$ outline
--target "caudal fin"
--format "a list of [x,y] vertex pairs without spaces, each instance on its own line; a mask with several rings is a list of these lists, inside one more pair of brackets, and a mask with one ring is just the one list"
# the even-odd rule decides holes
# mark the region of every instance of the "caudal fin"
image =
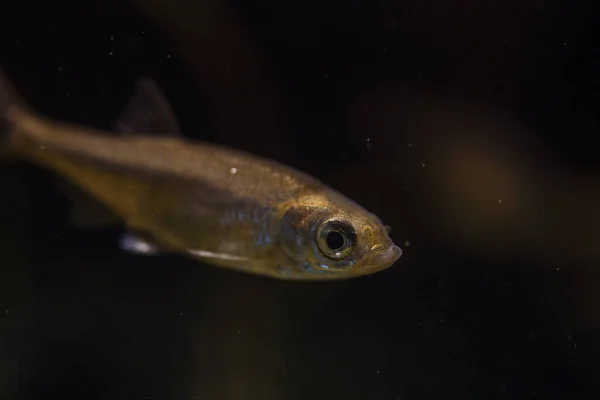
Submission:
[[12,84],[1,67],[0,68],[0,154],[5,150],[5,146],[9,141],[14,131],[15,119],[18,113],[29,109],[29,107]]

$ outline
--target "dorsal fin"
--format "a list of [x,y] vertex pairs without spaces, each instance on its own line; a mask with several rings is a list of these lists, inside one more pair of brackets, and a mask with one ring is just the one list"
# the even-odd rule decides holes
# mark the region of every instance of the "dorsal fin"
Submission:
[[168,136],[180,136],[180,132],[179,125],[174,113],[166,99],[163,93],[155,82],[148,78],[142,78],[136,83],[135,90],[126,107],[115,124],[115,129],[124,134],[133,135],[138,133],[145,134],[152,134]]

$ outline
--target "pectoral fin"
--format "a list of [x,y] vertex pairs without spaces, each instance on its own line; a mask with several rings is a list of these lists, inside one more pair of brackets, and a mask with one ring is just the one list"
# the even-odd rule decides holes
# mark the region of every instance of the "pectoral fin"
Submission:
[[188,249],[187,254],[193,258],[208,264],[224,267],[234,270],[254,274],[264,274],[271,275],[268,270],[265,269],[266,260],[256,259],[225,253],[216,252],[198,249]]
[[188,253],[193,256],[197,258],[203,259],[209,261],[234,262],[238,262],[242,263],[246,262],[252,262],[253,260],[249,258],[222,253],[208,251],[197,249],[188,249]]

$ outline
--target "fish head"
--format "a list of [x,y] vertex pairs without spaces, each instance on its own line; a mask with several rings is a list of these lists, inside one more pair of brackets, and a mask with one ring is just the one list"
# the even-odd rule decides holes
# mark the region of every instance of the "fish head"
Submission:
[[385,226],[379,218],[347,199],[338,194],[323,194],[303,197],[287,204],[282,217],[282,228],[280,248],[283,256],[280,269],[292,278],[321,280],[332,279],[342,279],[371,274],[391,267],[402,256],[402,251],[389,237],[389,227]]

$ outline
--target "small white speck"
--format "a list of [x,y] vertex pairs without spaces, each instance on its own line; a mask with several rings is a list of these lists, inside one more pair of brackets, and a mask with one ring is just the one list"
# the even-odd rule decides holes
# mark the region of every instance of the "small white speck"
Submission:
[[10,314],[8,309],[5,309],[5,312],[8,317]]
[[367,150],[370,150],[372,147],[371,139],[369,138],[367,138],[366,141],[366,146]]
[[412,145],[412,142],[408,142],[408,147],[412,147],[413,143]]
[[563,47],[566,47],[567,46],[567,42],[563,42],[562,46],[563,44]]
[[64,70],[65,69],[61,66],[58,67],[58,72],[63,72]]
[[230,169],[230,173],[232,174],[236,174],[237,172],[237,168],[233,167]]
[[100,95],[103,95],[103,91],[102,92],[101,90]]
[[385,47],[384,46],[383,51],[387,51],[387,48]]
[[146,31],[142,30],[140,31],[142,35],[146,33],[144,32]]
[[14,42],[17,44],[19,44],[19,41],[17,40]]
[[184,316],[184,313],[182,312],[179,313],[180,316]]
[[166,58],[169,59],[171,58],[171,54],[166,54]]
[[499,198],[498,203],[502,203],[502,199],[500,199]]
[[556,271],[560,271],[560,267],[558,267],[557,266]]
[[111,56],[114,54],[113,51],[110,51],[109,54]]
[[426,164],[424,163],[420,165],[424,168],[425,166],[426,168]]
[[110,37],[111,42],[112,41],[114,41],[114,37],[112,34]]
[[376,370],[376,374],[380,375],[378,374],[380,374],[380,370]]
[[412,243],[408,240],[407,239],[404,243],[405,248],[406,247],[409,247],[411,244]]

